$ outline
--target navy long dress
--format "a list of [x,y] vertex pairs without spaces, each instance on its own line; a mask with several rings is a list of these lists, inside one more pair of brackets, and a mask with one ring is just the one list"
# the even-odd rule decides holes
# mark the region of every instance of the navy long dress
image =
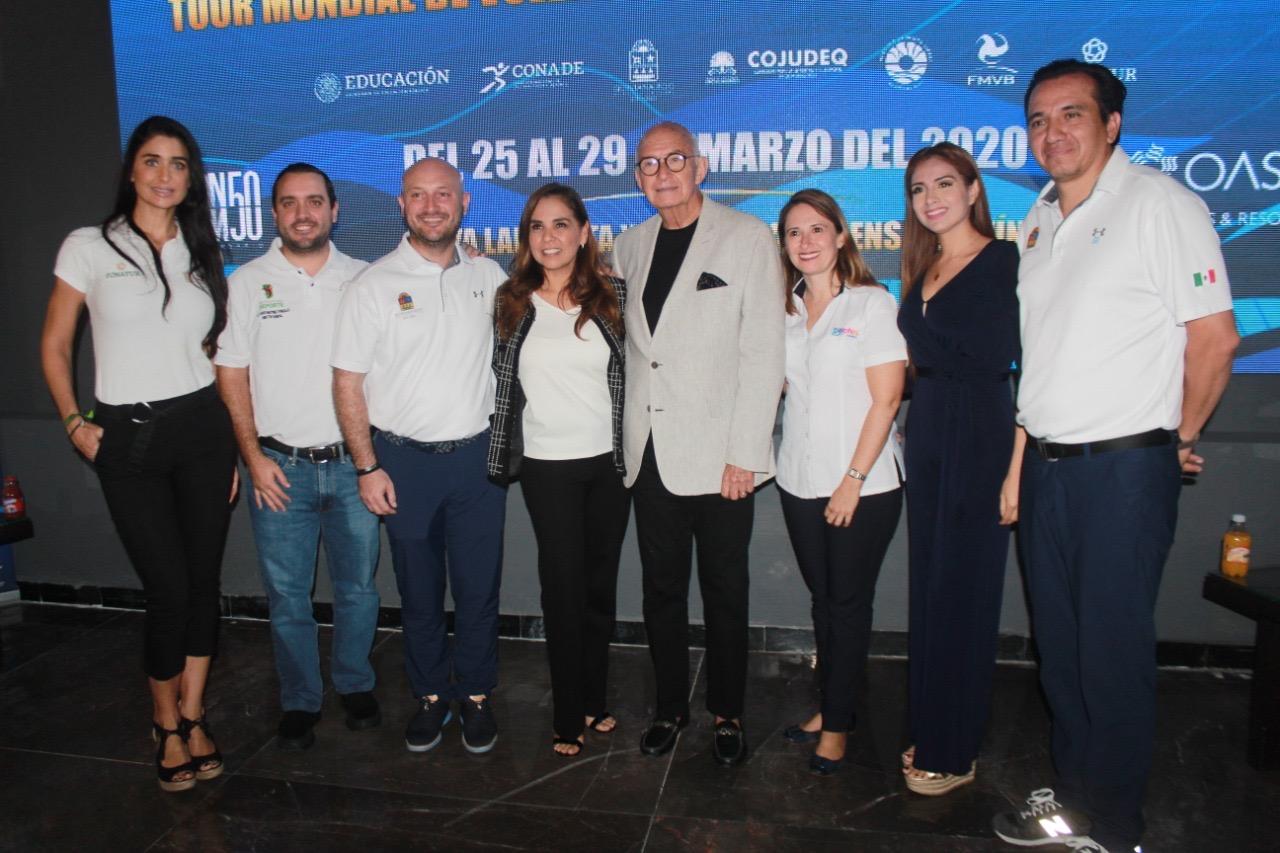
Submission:
[[898,321],[917,372],[907,420],[905,449],[910,580],[909,584],[910,725],[916,768],[935,772],[966,774],[979,751],[988,714],[1010,530],[999,525],[999,493],[1010,462],[1014,435],[1014,411],[1010,372],[1020,355],[1016,285],[1019,256],[1014,243],[994,240],[926,303],[919,280],[902,301]]

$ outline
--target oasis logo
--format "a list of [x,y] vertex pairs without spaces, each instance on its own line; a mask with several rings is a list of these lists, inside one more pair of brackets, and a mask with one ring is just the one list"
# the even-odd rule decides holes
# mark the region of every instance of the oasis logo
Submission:
[[757,75],[807,76],[820,71],[837,72],[848,66],[849,59],[847,50],[840,48],[804,48],[799,49],[765,50],[753,50],[747,54],[747,65]]
[[585,62],[581,60],[575,61],[562,61],[507,64],[500,61],[483,67],[482,72],[489,75],[491,79],[480,90],[481,94],[500,91],[508,85],[507,77],[526,85],[534,85],[544,87],[557,87],[566,85],[562,78],[585,75]]
[[1229,154],[1225,156],[1209,151],[1200,152],[1187,159],[1183,175],[1186,184],[1196,192],[1227,191],[1238,185],[1256,191],[1280,191],[1280,150],[1272,150],[1258,155],[1244,150],[1234,155]]
[[394,71],[372,71],[341,75],[330,72],[321,73],[316,77],[313,88],[314,96],[323,103],[330,104],[342,97],[380,95],[419,94],[427,92],[432,87],[450,83],[450,69],[429,68]]

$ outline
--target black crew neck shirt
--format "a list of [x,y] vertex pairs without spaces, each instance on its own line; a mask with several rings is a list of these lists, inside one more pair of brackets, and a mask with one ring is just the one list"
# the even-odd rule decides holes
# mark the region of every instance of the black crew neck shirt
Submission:
[[660,228],[656,240],[650,270],[646,281],[642,299],[651,335],[655,332],[663,307],[685,258],[698,224],[697,219],[689,225],[678,229]]

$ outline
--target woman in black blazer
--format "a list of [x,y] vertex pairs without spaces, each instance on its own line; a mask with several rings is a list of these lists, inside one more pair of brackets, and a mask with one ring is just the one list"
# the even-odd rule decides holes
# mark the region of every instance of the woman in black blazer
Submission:
[[629,494],[623,486],[622,435],[624,356],[622,337],[625,283],[604,273],[584,205],[576,190],[554,182],[531,194],[520,218],[518,246],[510,277],[496,293],[494,366],[497,388],[488,464],[490,477],[504,483],[519,472],[523,496],[536,534],[541,598],[554,701],[553,749],[566,758],[582,752],[585,727],[610,733],[618,722],[605,708],[609,642],[613,632],[619,556],[629,513]]

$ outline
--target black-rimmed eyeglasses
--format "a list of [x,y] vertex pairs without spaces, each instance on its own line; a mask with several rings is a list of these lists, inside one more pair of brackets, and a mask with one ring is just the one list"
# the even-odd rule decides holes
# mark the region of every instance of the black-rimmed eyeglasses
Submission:
[[663,162],[672,173],[683,171],[688,161],[694,157],[680,152],[672,152],[662,158],[654,157],[641,158],[635,165],[635,169],[645,176],[652,176],[657,174]]

